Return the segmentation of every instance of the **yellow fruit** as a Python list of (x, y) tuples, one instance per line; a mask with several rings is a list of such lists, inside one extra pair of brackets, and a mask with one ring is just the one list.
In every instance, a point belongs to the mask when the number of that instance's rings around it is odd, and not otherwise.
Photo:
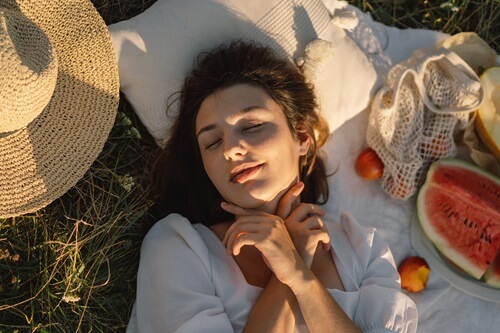
[(445, 39), (436, 45), (436, 48), (443, 47), (455, 53), (459, 56), (477, 73), (479, 73), (479, 67), (485, 69), (495, 65), (495, 61), (497, 56), (496, 52), (482, 39), (474, 32), (461, 32)]
[(416, 293), (422, 291), (426, 286), (430, 269), (427, 263), (423, 258), (416, 256), (405, 258), (398, 268), (401, 279), (401, 287), (406, 290), (412, 292)]
[(488, 149), (500, 160), (500, 67), (491, 67), (483, 73), (480, 77), (484, 93), (484, 98), (483, 102), (478, 109), (475, 122), (475, 126), (477, 133)]

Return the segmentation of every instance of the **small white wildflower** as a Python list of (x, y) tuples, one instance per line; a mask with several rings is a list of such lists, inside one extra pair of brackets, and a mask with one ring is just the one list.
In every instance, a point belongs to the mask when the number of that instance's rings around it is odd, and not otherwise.
[(121, 176), (117, 176), (117, 179), (122, 188), (126, 191), (129, 192), (133, 189), (132, 188), (135, 184), (134, 178), (127, 174), (128, 175)]
[(453, 4), (454, 3), (447, 1), (449, 2), (445, 2), (440, 5), (441, 8), (450, 8), (450, 10), (454, 12), (458, 12), (459, 10), (460, 9)]
[(80, 301), (81, 298), (79, 296), (72, 294), (65, 294), (62, 298), (63, 301), (67, 303), (74, 303)]

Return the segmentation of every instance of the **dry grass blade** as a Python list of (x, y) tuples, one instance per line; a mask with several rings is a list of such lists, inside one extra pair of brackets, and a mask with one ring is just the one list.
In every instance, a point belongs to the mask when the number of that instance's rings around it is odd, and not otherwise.
[(147, 229), (148, 209), (151, 203), (148, 194), (147, 177), (156, 149), (154, 143), (137, 119), (123, 98), (115, 125), (103, 151), (81, 181), (63, 197), (37, 213), (0, 221), (0, 332), (20, 331), (61, 332), (91, 331), (106, 332), (122, 332), (126, 326), (129, 310), (133, 299), (140, 243)]

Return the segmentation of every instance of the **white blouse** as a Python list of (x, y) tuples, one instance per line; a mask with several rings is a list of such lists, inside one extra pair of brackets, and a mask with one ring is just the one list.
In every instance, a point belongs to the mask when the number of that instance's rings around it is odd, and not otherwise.
[[(171, 214), (155, 224), (143, 240), (137, 282), (137, 296), (126, 333), (146, 333), (155, 332), (210, 333), (241, 332), (251, 309), (263, 289), (247, 283), (241, 271), (232, 257), (227, 255), (221, 242), (211, 230), (200, 224), (192, 224), (185, 218), (176, 214)], [(331, 295), (363, 332), (417, 332), (417, 305), (400, 290), (400, 281), (393, 257), (388, 247), (372, 228), (366, 229), (359, 225), (350, 214), (342, 213), (339, 222), (325, 221), (332, 241), (331, 253), (345, 290), (328, 289)], [(309, 332), (304, 321), (299, 319), (294, 332)]]

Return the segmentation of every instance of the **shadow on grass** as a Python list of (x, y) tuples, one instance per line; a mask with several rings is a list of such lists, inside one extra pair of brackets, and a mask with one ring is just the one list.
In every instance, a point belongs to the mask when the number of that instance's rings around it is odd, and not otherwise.
[(71, 332), (82, 331), (123, 332), (126, 326), (129, 312), (135, 293), (135, 282), (141, 241), (152, 222), (148, 210), (151, 204), (147, 176), (157, 151), (156, 145), (139, 122), (130, 106), (122, 96), (116, 122), (101, 154), (77, 185), (47, 207), (35, 213), (3, 220), (0, 224), (0, 332), (23, 331)]

